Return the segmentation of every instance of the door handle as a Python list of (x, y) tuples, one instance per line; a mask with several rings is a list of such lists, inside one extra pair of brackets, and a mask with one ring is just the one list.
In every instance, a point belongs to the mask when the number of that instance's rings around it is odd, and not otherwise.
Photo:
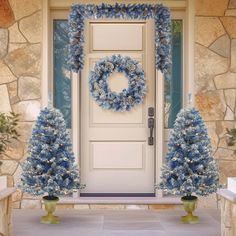
[(154, 109), (153, 107), (149, 107), (148, 110), (148, 117), (149, 115), (148, 122), (148, 127), (150, 130), (150, 134), (148, 138), (148, 145), (154, 145), (154, 136), (153, 138), (154, 130), (154, 126), (155, 122), (154, 117)]
[(150, 145), (154, 145), (153, 130), (154, 132), (154, 118), (148, 118), (148, 127), (150, 130), (150, 136), (148, 138), (148, 144)]

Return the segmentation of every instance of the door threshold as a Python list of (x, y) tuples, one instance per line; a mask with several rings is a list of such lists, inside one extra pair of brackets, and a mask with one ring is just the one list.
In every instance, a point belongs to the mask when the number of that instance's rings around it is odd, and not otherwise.
[(155, 193), (80, 193), (80, 197), (116, 197), (114, 198), (119, 197), (155, 197)]
[(164, 204), (174, 204), (178, 205), (182, 204), (180, 197), (173, 197), (168, 196), (164, 197), (64, 197), (60, 198), (59, 202), (57, 203), (62, 204), (118, 204), (131, 205), (135, 204), (136, 205), (143, 204), (141, 205)]

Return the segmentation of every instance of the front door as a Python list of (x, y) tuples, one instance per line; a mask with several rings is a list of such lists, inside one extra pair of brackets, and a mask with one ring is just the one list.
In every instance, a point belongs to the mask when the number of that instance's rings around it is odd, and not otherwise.
[[(148, 126), (148, 107), (155, 107), (155, 60), (154, 37), (154, 25), (153, 21), (92, 20), (86, 22), (85, 39), (85, 66), (82, 73), (81, 82), (81, 128), (80, 147), (81, 175), (82, 181), (87, 186), (82, 192), (81, 196), (107, 196), (111, 195), (116, 196), (135, 196), (154, 195), (155, 156), (155, 145), (148, 145), (148, 139), (150, 132)], [(131, 111), (121, 112), (116, 112), (103, 109), (94, 101), (89, 92), (89, 85), (88, 81), (89, 73), (94, 67), (95, 63), (102, 58), (113, 55), (114, 54), (120, 54), (124, 56), (128, 56), (140, 62), (145, 74), (148, 91), (142, 105), (135, 106)], [(108, 83), (112, 91), (118, 92), (127, 87), (127, 79), (124, 74), (115, 73), (108, 79)]]

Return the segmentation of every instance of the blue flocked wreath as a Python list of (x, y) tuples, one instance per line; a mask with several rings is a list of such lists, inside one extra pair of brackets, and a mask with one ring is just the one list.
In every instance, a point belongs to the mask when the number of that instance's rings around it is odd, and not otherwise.
[[(137, 60), (132, 59), (128, 56), (124, 57), (120, 55), (113, 55), (113, 56), (102, 59), (95, 64), (94, 70), (91, 71), (89, 77), (89, 86), (90, 92), (92, 96), (98, 104), (100, 106), (105, 109), (116, 111), (128, 111), (135, 106), (142, 103), (144, 97), (146, 92), (146, 89), (144, 72)], [(128, 79), (128, 88), (121, 91), (123, 92), (117, 93), (110, 90), (108, 83), (108, 79), (114, 72), (124, 73)]]

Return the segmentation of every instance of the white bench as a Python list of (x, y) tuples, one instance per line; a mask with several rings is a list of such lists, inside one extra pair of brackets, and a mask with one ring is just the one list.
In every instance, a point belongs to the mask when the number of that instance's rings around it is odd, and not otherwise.
[(224, 236), (235, 236), (236, 234), (236, 193), (234, 193), (231, 191), (227, 189), (220, 189), (219, 191), (218, 189), (218, 194), (221, 198), (220, 205), (221, 203), (221, 235)]
[(16, 191), (15, 188), (8, 188), (7, 185), (7, 177), (5, 176), (0, 176), (0, 236), (11, 236), (12, 234), (12, 197), (11, 199), (12, 194)]

